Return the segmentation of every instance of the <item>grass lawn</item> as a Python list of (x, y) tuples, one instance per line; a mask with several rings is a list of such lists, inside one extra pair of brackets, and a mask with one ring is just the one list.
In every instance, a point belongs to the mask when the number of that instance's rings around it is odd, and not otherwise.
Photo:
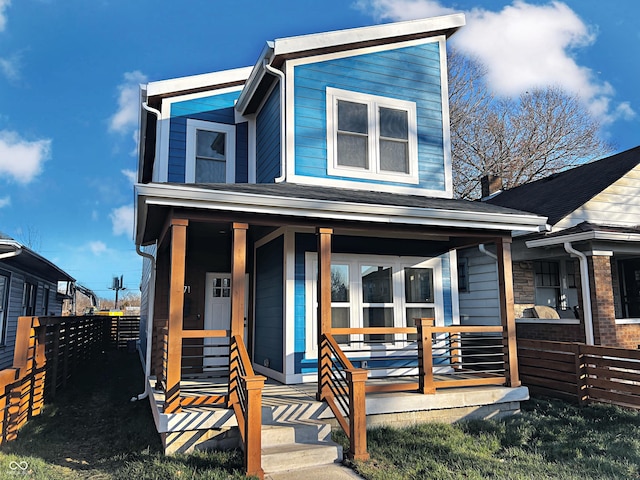
[(0, 446), (0, 479), (93, 479), (97, 480), (118, 479), (176, 479), (203, 480), (245, 478), (241, 473), (243, 460), (240, 452), (218, 452), (166, 457), (161, 453), (160, 437), (155, 430), (148, 399), (132, 403), (128, 400), (143, 390), (143, 375), (137, 355), (120, 352), (107, 352), (101, 360), (72, 379), (72, 384), (58, 394), (55, 402), (45, 405), (43, 414), (30, 420), (19, 433), (19, 439)]
[[(358, 463), (354, 466), (363, 477), (372, 480), (415, 479), (586, 479), (640, 479), (640, 413), (603, 405), (596, 405), (580, 408), (559, 401), (533, 400), (523, 404), (523, 414), (503, 420), (463, 422), (455, 425), (429, 424), (406, 429), (377, 428), (368, 432), (369, 450), (373, 460)], [(0, 479), (146, 479), (242, 479), (242, 457), (239, 451), (203, 453), (166, 457), (161, 454), (160, 438), (155, 431), (148, 400), (132, 403), (128, 400), (141, 391), (143, 383), (139, 360), (136, 355), (108, 351), (101, 360), (81, 374), (51, 403), (45, 406), (43, 414), (34, 418), (20, 431), (18, 440), (0, 446)], [(346, 444), (344, 434), (336, 433), (337, 440)]]
[[(364, 478), (372, 480), (414, 479), (550, 479), (640, 479), (640, 413), (606, 405), (592, 405), (581, 408), (560, 401), (536, 399), (523, 404), (523, 414), (503, 420), (462, 422), (454, 425), (442, 424), (427, 424), (405, 429), (379, 428), (368, 431), (368, 446), (372, 461), (356, 463), (355, 468)], [(344, 445), (346, 438), (342, 435), (337, 435)]]

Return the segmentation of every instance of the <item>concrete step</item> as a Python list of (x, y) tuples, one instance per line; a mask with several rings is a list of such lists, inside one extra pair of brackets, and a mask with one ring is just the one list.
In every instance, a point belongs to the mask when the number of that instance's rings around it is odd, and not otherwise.
[(272, 473), (295, 469), (307, 468), (315, 466), (331, 464), (342, 461), (342, 447), (332, 442), (320, 442), (316, 441), (315, 443), (293, 443), (271, 446), (262, 448), (262, 467), (265, 473)]
[(295, 443), (311, 443), (321, 441), (331, 441), (331, 428), (329, 424), (318, 422), (308, 422), (306, 423), (280, 423), (265, 425), (262, 428), (262, 443), (263, 447), (267, 447)]

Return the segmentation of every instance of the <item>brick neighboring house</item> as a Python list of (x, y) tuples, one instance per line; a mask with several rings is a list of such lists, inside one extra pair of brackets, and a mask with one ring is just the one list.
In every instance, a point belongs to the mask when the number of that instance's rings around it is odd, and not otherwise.
[[(637, 349), (640, 345), (640, 209), (640, 146), (630, 150), (593, 162), (505, 191), (500, 191), (495, 178), (485, 182), (485, 202), (547, 216), (551, 230), (545, 234), (523, 234), (513, 239), (513, 257), (514, 304), (518, 337), (523, 338), (581, 342)], [(459, 268), (467, 290), (460, 293), (461, 323), (483, 323), (499, 306), (485, 299), (488, 292), (496, 288), (493, 284), (495, 261), (491, 256), (491, 246), (467, 250), (459, 254)]]

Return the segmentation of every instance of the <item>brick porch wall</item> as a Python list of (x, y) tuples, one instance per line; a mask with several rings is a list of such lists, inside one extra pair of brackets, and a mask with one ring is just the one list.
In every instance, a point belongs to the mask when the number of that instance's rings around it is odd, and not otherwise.
[(593, 322), (594, 340), (596, 344), (608, 346), (619, 346), (617, 338), (615, 319), (615, 311), (612, 282), (611, 260), (611, 256), (594, 256), (588, 257), (590, 289), (591, 289), (591, 305)]

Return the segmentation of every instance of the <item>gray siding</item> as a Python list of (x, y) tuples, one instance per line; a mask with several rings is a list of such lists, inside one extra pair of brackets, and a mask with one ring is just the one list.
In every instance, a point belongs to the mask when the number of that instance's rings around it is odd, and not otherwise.
[(463, 250), (458, 252), (459, 258), (467, 258), (468, 266), (468, 292), (459, 292), (460, 319), (462, 325), (500, 325), (500, 317), (498, 283), (497, 262), (492, 258), (479, 252), (476, 248)]

